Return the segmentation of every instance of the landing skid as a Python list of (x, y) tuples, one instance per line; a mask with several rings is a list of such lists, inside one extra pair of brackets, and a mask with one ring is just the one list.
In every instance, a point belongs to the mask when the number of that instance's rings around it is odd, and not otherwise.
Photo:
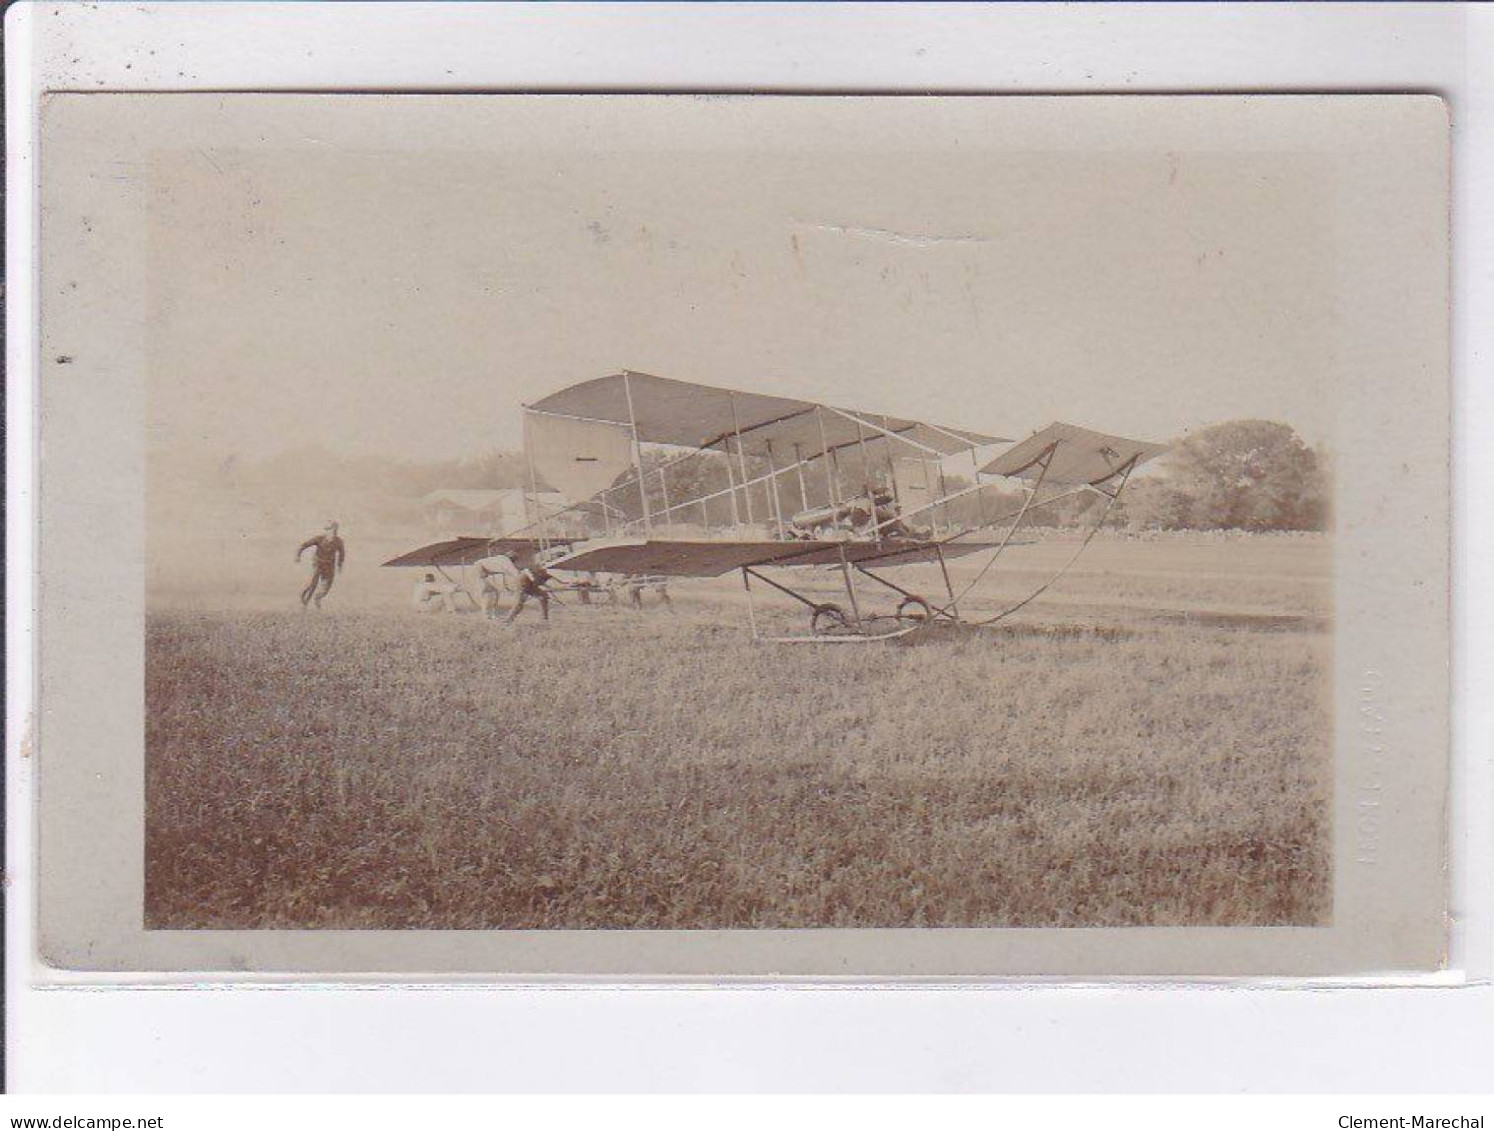
[(915, 625), (900, 628), (893, 631), (874, 634), (831, 636), (814, 635), (802, 636), (756, 636), (755, 640), (765, 643), (800, 644), (860, 644), (885, 642), (900, 639), (920, 631), (923, 626)]
[[(1041, 470), (1002, 541), (974, 579), (957, 596), (951, 581), (941, 542), (934, 545), (947, 597), (943, 605), (890, 581), (861, 562), (851, 562), (842, 548), (839, 563), (850, 611), (834, 603), (817, 602), (749, 566), (741, 567), (753, 639), (779, 643), (862, 643), (898, 639), (926, 629), (941, 627), (984, 629), (995, 626), (1039, 597), (1065, 574), (1096, 535), (1125, 488), (1138, 460), (1134, 456), (1101, 480), (1084, 485), (1107, 500), (1072, 556), (1038, 587), (1022, 599), (983, 619), (973, 620), (960, 616), (958, 605), (1002, 555), (1035, 501), (1059, 445), (1052, 443), (1032, 462)], [(751, 581), (757, 579), (810, 609), (810, 633), (806, 636), (763, 636), (758, 632)], [(859, 575), (898, 594), (902, 599), (893, 615), (863, 613), (854, 578)], [(1101, 482), (1116, 481), (1113, 490), (1102, 486)]]

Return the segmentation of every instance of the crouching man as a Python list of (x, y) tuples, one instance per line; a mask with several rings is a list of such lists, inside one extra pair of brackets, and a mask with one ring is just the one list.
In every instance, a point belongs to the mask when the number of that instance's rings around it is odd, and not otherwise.
[(455, 598), (459, 588), (452, 582), (438, 581), (433, 573), (428, 573), (414, 584), (412, 595), (412, 605), (418, 612), (433, 612), (442, 611), (453, 613), (457, 611)]
[(539, 602), (542, 619), (547, 622), (551, 595), (547, 587), (554, 577), (539, 561), (535, 561), (520, 570), (518, 576), (518, 600), (504, 623), (512, 623), (517, 618), (531, 598)]

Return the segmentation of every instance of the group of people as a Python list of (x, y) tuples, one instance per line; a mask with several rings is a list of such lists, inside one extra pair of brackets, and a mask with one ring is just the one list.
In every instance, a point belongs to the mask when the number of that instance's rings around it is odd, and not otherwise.
[[(504, 597), (511, 587), (517, 590), (517, 599), (505, 622), (512, 623), (532, 600), (538, 603), (542, 619), (548, 622), (554, 577), (539, 556), (521, 567), (512, 555), (501, 555), (477, 562), (481, 606), (488, 619), (499, 619)], [(319, 608), (343, 568), (346, 556), (345, 544), (339, 534), (338, 523), (329, 520), (322, 533), (309, 538), (298, 547), (295, 560), (299, 563), (308, 549), (313, 552), (312, 576), (299, 595), (302, 608)], [(458, 598), (466, 592), (455, 583), (428, 572), (413, 585), (412, 604), (419, 612), (458, 611)], [(664, 605), (673, 607), (663, 579), (629, 578), (627, 584), (632, 606), (641, 609), (644, 588), (654, 588)], [(583, 604), (590, 604), (591, 595), (602, 588), (594, 575), (588, 575), (575, 587)]]
[[(321, 534), (315, 535), (301, 544), (296, 551), (295, 560), (298, 564), (309, 549), (313, 553), (311, 577), (299, 594), (303, 609), (314, 607), (319, 609), (345, 565), (346, 551), (337, 522), (329, 520)], [(501, 561), (511, 569), (517, 569), (519, 598), (508, 619), (515, 619), (530, 599), (538, 599), (543, 618), (548, 620), (550, 595), (546, 587), (554, 578), (538, 560), (520, 569), (508, 556)], [(456, 600), (460, 587), (448, 581), (438, 581), (434, 573), (427, 573), (415, 584), (412, 596), (414, 606), (421, 611), (443, 610), (453, 612), (457, 610)], [(504, 589), (502, 568), (497, 558), (479, 564), (484, 609), (489, 617), (496, 617)]]
[[(505, 596), (511, 589), (517, 592), (516, 602), (504, 620), (511, 624), (531, 601), (537, 602), (543, 620), (548, 621), (553, 592), (550, 586), (560, 584), (539, 558), (522, 567), (508, 554), (476, 562), (480, 603), (485, 615), (492, 620), (500, 617)], [(458, 599), (466, 593), (462, 587), (446, 579), (438, 580), (434, 573), (428, 573), (414, 586), (413, 603), (418, 610), (456, 612)], [(664, 579), (628, 578), (625, 583), (632, 607), (641, 609), (643, 591), (652, 587), (664, 605), (673, 608)], [(593, 595), (605, 590), (595, 574), (584, 574), (581, 580), (566, 587), (577, 594), (582, 604), (591, 605)]]
[[(508, 554), (477, 562), (480, 600), (484, 613), (490, 619), (497, 619), (500, 614), (503, 598), (509, 587), (508, 576), (515, 576), (518, 598), (507, 618), (508, 623), (514, 621), (531, 599), (539, 603), (542, 619), (548, 621), (551, 596), (549, 586), (555, 578), (538, 559), (521, 568)], [(412, 602), (416, 609), (423, 612), (442, 611), (454, 613), (458, 611), (458, 597), (466, 594), (460, 586), (446, 579), (438, 580), (435, 573), (427, 573), (413, 585)]]

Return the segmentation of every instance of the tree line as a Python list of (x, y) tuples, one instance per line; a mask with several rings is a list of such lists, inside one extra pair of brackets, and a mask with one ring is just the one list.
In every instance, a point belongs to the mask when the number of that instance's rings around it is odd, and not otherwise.
[(1178, 441), (1157, 463), (1156, 471), (1132, 481), (1108, 522), (1136, 529), (1182, 530), (1321, 531), (1330, 523), (1332, 484), (1327, 450), (1308, 446), (1290, 425), (1266, 420), (1236, 420), (1208, 427)]
[[(1142, 530), (1196, 530), (1305, 531), (1326, 529), (1330, 519), (1331, 471), (1326, 450), (1309, 446), (1288, 424), (1262, 420), (1235, 420), (1204, 428), (1175, 442), (1166, 454), (1139, 471), (1105, 521), (1108, 526)], [(429, 461), (340, 454), (309, 446), (252, 461), (216, 461), (188, 478), (205, 485), (248, 487), (262, 483), (316, 483), (321, 487), (412, 500), (436, 489), (528, 487), (528, 477), (523, 453), (495, 449), (479, 457)], [(660, 516), (668, 505), (717, 493), (708, 505), (677, 509), (674, 521), (717, 525), (746, 520), (748, 508), (759, 523), (773, 519), (773, 500), (766, 482), (744, 491), (740, 483), (767, 475), (764, 459), (733, 457), (730, 468), (721, 453), (706, 452), (681, 460), (679, 451), (649, 449), (643, 453), (650, 512)], [(999, 524), (1021, 507), (1022, 495), (1013, 487), (998, 484), (945, 505), (939, 522), (968, 528)], [(1039, 524), (1088, 525), (1105, 501), (1085, 493), (1033, 512), (1031, 521)], [(836, 463), (838, 495), (847, 498), (864, 492), (867, 469), (849, 455)], [(822, 504), (830, 493), (822, 463), (804, 469), (804, 496), (811, 507)], [(801, 507), (799, 476), (791, 472), (779, 476), (779, 505), (787, 516)], [(641, 499), (635, 486), (615, 492), (611, 503), (630, 517), (641, 514)], [(945, 473), (943, 487), (950, 495), (972, 485), (970, 474)], [(879, 486), (886, 486), (884, 472), (873, 471)], [(655, 473), (664, 462), (670, 464), (665, 478)], [(183, 468), (175, 466), (171, 478), (179, 480)]]
[[(1330, 519), (1331, 479), (1327, 450), (1308, 446), (1289, 424), (1263, 420), (1234, 420), (1208, 427), (1176, 440), (1162, 457), (1142, 468), (1105, 519), (1107, 526), (1143, 530), (1313, 531), (1326, 529)], [(661, 463), (678, 460), (678, 453), (645, 451), (650, 513), (662, 514), (667, 501), (676, 506), (683, 500), (723, 492), (732, 484), (766, 475), (768, 468), (762, 459), (733, 459), (730, 475), (725, 457), (712, 451), (671, 463), (665, 479), (654, 473)], [(939, 521), (969, 528), (999, 524), (1020, 510), (1023, 494), (1013, 486), (994, 484), (988, 489), (953, 501), (940, 510)], [(1088, 525), (1106, 501), (1086, 492), (1031, 512), (1036, 524)], [(863, 492), (866, 471), (852, 455), (837, 465), (839, 495), (849, 497)], [(804, 476), (810, 506), (821, 504), (829, 496), (823, 465), (815, 464)], [(786, 512), (800, 508), (798, 475), (786, 473), (779, 478), (780, 505)], [(759, 482), (751, 490), (753, 516), (760, 522), (772, 515), (768, 485)], [(712, 500), (706, 512), (712, 525), (732, 521), (730, 495)], [(618, 492), (615, 502), (631, 516), (642, 512), (636, 487)], [(951, 495), (971, 486), (973, 478), (946, 471), (942, 489)], [(737, 517), (746, 520), (748, 492), (737, 489)], [(699, 521), (703, 512), (697, 507), (678, 511), (678, 521)], [(876, 469), (877, 484), (885, 486), (886, 475)]]
[[(1140, 530), (1323, 531), (1331, 519), (1331, 470), (1326, 449), (1308, 446), (1288, 424), (1262, 420), (1235, 420), (1207, 427), (1173, 442), (1166, 453), (1137, 472), (1105, 519), (1106, 527)], [(1087, 491), (1033, 513), (1032, 521), (1038, 525), (1088, 526), (1107, 501)], [(962, 500), (955, 521), (971, 525), (977, 505)], [(1014, 492), (1003, 496), (1007, 509), (1020, 505), (1020, 495)], [(980, 507), (994, 509), (991, 500), (983, 497)]]

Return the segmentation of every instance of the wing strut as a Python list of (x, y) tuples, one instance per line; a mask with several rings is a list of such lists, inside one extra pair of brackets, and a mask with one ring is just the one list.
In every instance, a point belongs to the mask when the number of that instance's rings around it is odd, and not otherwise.
[(1040, 472), (1036, 481), (1029, 490), (1023, 504), (1001, 542), (981, 569), (958, 595), (962, 600), (981, 581), (1010, 543), (1037, 496), (1058, 449), (1059, 441), (1055, 440), (1028, 466), (1040, 466)]
[(1119, 499), (1130, 477), (1141, 457), (1137, 455), (1132, 457), (1108, 478), (1119, 476), (1120, 480), (1113, 492), (1101, 491), (1108, 499), (1100, 515), (1069, 559), (1045, 582), (1026, 597), (991, 617), (973, 623), (982, 628), (999, 622), (1027, 605), (1056, 583), (1073, 565), (1098, 532), (1114, 505)]
[(833, 453), (828, 446), (821, 409), (816, 405), (815, 415), (821, 439), (822, 451), (825, 455), (825, 472), (827, 484), (827, 491), (830, 504), (834, 507), (838, 507), (840, 503), (835, 473), (837, 469)]
[(847, 593), (858, 630), (864, 628), (863, 619), (860, 611), (852, 574), (843, 544), (838, 547), (841, 568)]
[(646, 534), (651, 533), (651, 521), (641, 457), (641, 448), (638, 441), (636, 416), (633, 402), (631, 384), (631, 373), (625, 370), (622, 375), (632, 437), (632, 453), (639, 489), (644, 526)]
[[(737, 453), (743, 485), (743, 492), (748, 524), (755, 525), (751, 500), (750, 479), (745, 460), (745, 453), (741, 438), (741, 429), (738, 420), (735, 392), (729, 392), (728, 397), (730, 403), (737, 449)], [(730, 442), (724, 442), (727, 452), (728, 462), (730, 459)]]

